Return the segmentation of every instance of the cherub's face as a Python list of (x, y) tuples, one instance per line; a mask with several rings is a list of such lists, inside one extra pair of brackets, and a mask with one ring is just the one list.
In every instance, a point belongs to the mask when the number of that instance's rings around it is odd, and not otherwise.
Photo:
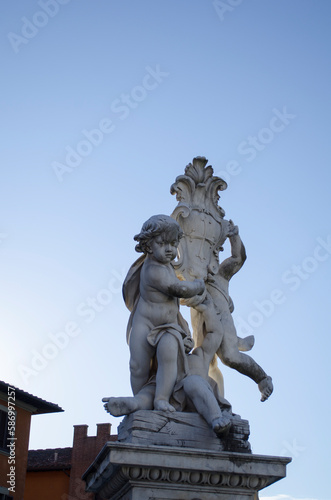
[(160, 235), (152, 239), (149, 245), (149, 249), (154, 259), (163, 264), (167, 264), (177, 257), (177, 250), (179, 242), (178, 238), (174, 240), (169, 240), (169, 238), (164, 237)]

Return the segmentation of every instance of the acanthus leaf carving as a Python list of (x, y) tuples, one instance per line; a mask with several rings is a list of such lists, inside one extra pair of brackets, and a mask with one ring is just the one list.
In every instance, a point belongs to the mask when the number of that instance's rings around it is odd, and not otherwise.
[(224, 218), (225, 212), (218, 204), (219, 196), (218, 192), (226, 189), (227, 185), (223, 179), (213, 176), (213, 166), (207, 166), (208, 160), (204, 157), (196, 157), (185, 169), (185, 175), (178, 176), (175, 182), (171, 187), (171, 193), (176, 195), (178, 204), (172, 215), (180, 225), (185, 235), (179, 244), (179, 258), (175, 265), (176, 270), (184, 279), (201, 278), (206, 279), (208, 273), (217, 271), (219, 263), (218, 255), (226, 238), (228, 222)]

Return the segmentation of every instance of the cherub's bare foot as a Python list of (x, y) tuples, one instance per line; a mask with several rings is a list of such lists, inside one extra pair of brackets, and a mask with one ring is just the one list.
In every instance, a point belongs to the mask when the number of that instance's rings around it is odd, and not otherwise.
[(227, 434), (231, 426), (231, 419), (227, 416), (223, 416), (217, 418), (212, 421), (212, 426), (215, 433), (219, 436), (223, 436)]
[(105, 403), (104, 406), (105, 410), (109, 413), (114, 416), (118, 416), (127, 415), (137, 410), (138, 406), (137, 402), (134, 397), (110, 397), (108, 398), (106, 397), (101, 400)]
[(261, 393), (261, 401), (263, 402), (268, 399), (268, 397), (272, 394), (273, 390), (273, 386), (272, 379), (270, 376), (267, 376), (259, 382), (258, 387)]
[(249, 351), (253, 348), (255, 340), (255, 339), (253, 335), (251, 335), (244, 338), (238, 337), (238, 348), (239, 350), (244, 352)]
[(155, 410), (164, 411), (169, 411), (173, 412), (177, 411), (175, 409), (168, 401), (164, 400), (155, 400), (154, 403), (154, 408)]

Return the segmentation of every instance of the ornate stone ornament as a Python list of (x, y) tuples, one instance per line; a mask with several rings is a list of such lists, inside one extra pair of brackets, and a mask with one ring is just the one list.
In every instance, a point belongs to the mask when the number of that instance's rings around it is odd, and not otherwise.
[(220, 197), (218, 192), (227, 189), (227, 183), (220, 178), (213, 176), (213, 168), (207, 165), (208, 160), (203, 157), (196, 157), (185, 169), (185, 174), (177, 177), (175, 182), (171, 187), (171, 194), (175, 194), (178, 204), (171, 216), (178, 222), (184, 233), (179, 245), (179, 258), (174, 264), (177, 275), (183, 279), (190, 280), (197, 278), (206, 279), (208, 274), (215, 275), (219, 267), (219, 253), (226, 238), (228, 221), (224, 219), (225, 211), (217, 204)]

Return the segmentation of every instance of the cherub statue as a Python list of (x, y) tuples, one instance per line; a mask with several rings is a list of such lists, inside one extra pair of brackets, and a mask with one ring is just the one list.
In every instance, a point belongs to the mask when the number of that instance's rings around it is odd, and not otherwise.
[(182, 232), (176, 221), (167, 215), (156, 215), (147, 220), (143, 225), (141, 232), (133, 238), (138, 242), (136, 250), (144, 253), (144, 256), (136, 261), (130, 269), (123, 285), (123, 294), (127, 306), (132, 312), (129, 320), (127, 333), (130, 352), (130, 365), (131, 385), (134, 396), (138, 393), (148, 381), (151, 375), (152, 362), (156, 354), (157, 365), (154, 404), (154, 409), (175, 411), (169, 400), (178, 377), (178, 369), (185, 371), (185, 345), (189, 351), (193, 346), (187, 324), (179, 312), (179, 298), (190, 298), (196, 295), (202, 295), (205, 291), (205, 285), (203, 279), (196, 279), (192, 281), (182, 281), (177, 278), (171, 262), (177, 257), (177, 249)]
[[(196, 306), (197, 310), (204, 313), (205, 323), (207, 331), (201, 346), (195, 348), (187, 357), (187, 363), (188, 369), (183, 378), (178, 380), (174, 387), (174, 399), (183, 403), (181, 409), (197, 411), (207, 422), (218, 436), (227, 434), (232, 422), (231, 406), (219, 393), (217, 385), (208, 375), (209, 365), (220, 344), (219, 321), (213, 304), (208, 294), (203, 303)], [(134, 397), (117, 397), (103, 398), (104, 406), (107, 412), (115, 416), (126, 415), (138, 410), (152, 410), (155, 390), (155, 383), (151, 379)], [(185, 399), (180, 393), (184, 391)], [(161, 347), (159, 343), (157, 350)]]
[[(229, 282), (233, 275), (240, 270), (246, 258), (245, 248), (239, 235), (238, 227), (230, 220), (228, 224), (227, 236), (229, 239), (231, 247), (231, 256), (223, 261), (219, 266), (218, 272), (214, 275), (209, 275), (207, 281), (206, 287), (213, 303), (216, 312), (218, 316), (218, 324), (219, 346), (217, 350), (217, 355), (225, 365), (235, 369), (241, 373), (249, 377), (257, 383), (261, 394), (261, 401), (265, 401), (271, 394), (273, 390), (272, 380), (258, 364), (249, 356), (239, 351), (250, 349), (250, 340), (253, 345), (253, 337), (249, 337), (245, 339), (238, 338), (232, 316), (234, 306), (229, 294)], [(196, 309), (192, 313), (192, 320), (199, 332), (203, 332), (207, 328), (203, 325), (207, 320), (208, 309), (200, 310)], [(217, 369), (217, 365), (214, 360), (210, 373), (218, 382), (222, 387), (222, 379), (220, 371)], [(196, 299), (186, 301), (187, 304), (193, 306)]]

